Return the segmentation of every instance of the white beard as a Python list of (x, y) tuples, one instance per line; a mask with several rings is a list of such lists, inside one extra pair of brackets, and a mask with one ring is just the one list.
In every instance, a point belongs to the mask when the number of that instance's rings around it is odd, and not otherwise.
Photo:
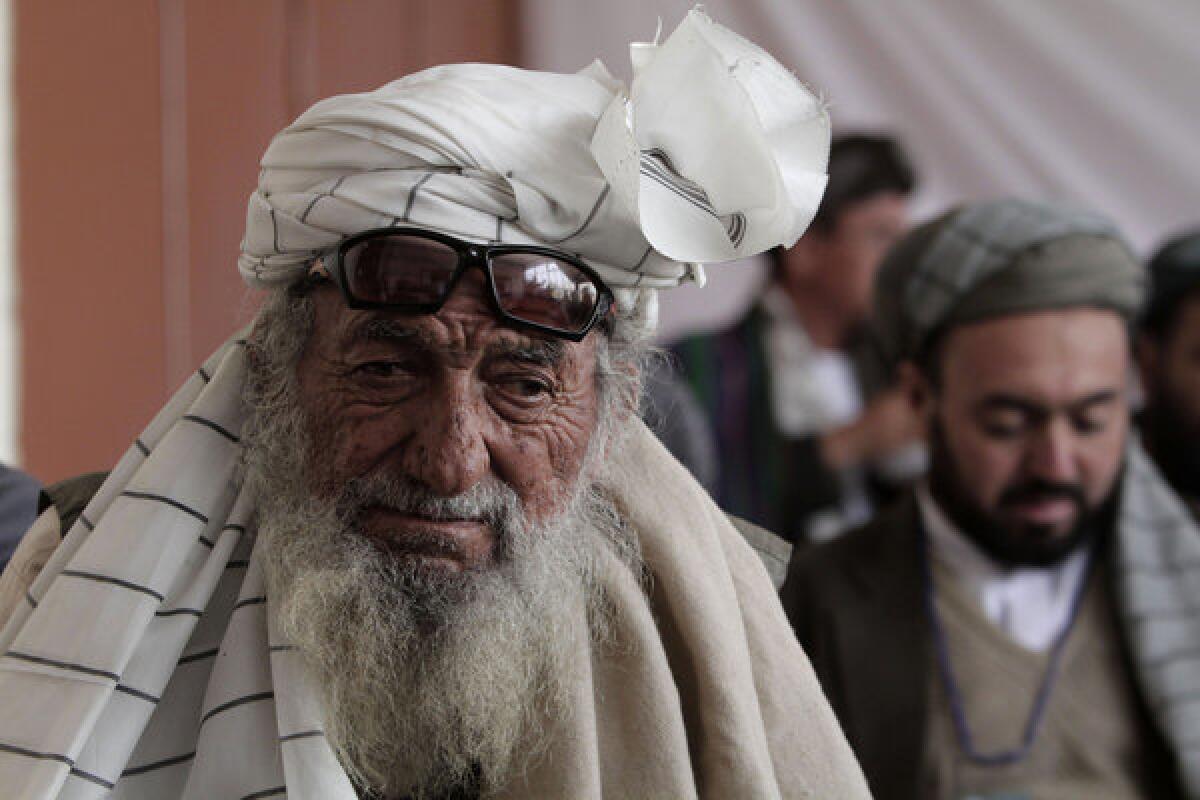
[[(412, 486), (371, 478), (347, 487), (339, 503), (317, 502), (304, 487), (311, 485), (275, 460), (265, 461), (248, 458), (261, 502), (259, 528), (269, 591), (280, 633), (303, 654), (323, 695), (326, 735), (355, 784), (385, 796), (430, 797), (457, 789), (493, 790), (544, 752), (548, 726), (568, 716), (567, 689), (573, 684), (576, 659), (606, 633), (608, 612), (597, 577), (598, 565), (617, 558), (637, 570), (636, 546), (603, 497), (592, 488), (580, 489), (557, 518), (545, 524), (527, 524), (514, 491), (499, 481), (481, 484), (457, 498), (438, 498)], [(355, 510), (368, 504), (367, 498), (399, 508), (482, 514), (499, 534), (498, 556), (490, 567), (458, 573), (428, 567), (385, 551), (354, 529)], [(269, 478), (254, 464), (274, 462)], [(303, 456), (291, 461), (307, 471)]]

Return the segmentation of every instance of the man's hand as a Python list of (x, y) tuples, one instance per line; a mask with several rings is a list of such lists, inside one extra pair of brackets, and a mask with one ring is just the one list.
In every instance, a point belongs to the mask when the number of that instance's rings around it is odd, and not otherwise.
[(840, 470), (873, 462), (899, 451), (922, 438), (921, 424), (907, 396), (898, 388), (892, 388), (877, 396), (855, 422), (827, 434), (821, 438), (821, 450), (824, 460), (831, 468)]

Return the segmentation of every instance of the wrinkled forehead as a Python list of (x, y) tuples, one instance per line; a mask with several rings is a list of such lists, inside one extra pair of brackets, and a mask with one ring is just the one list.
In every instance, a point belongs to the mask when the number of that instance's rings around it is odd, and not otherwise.
[(322, 287), (313, 294), (315, 309), (312, 337), (315, 344), (342, 352), (373, 347), (402, 347), (406, 349), (460, 355), (515, 354), (535, 360), (553, 363), (590, 351), (597, 332), (577, 343), (515, 326), (503, 319), (485, 298), (479, 285), (473, 292), (467, 280), (464, 287), (459, 287), (442, 308), (435, 313), (411, 313), (372, 309), (350, 309), (333, 287)]

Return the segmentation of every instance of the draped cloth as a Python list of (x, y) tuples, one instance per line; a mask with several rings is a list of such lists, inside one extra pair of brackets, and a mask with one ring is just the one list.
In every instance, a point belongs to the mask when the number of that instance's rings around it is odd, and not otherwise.
[[(246, 351), (242, 340), (231, 340), (189, 380), (129, 449), (41, 571), (0, 635), (0, 794), (13, 800), (53, 798), (297, 798), (353, 800), (355, 793), (322, 733), (321, 708), (297, 652), (274, 631), (253, 524), (254, 501), (237, 478)], [(601, 579), (617, 613), (612, 645), (579, 645), (571, 691), (574, 713), (552, 733), (550, 751), (502, 793), (502, 797), (867, 798), (864, 779), (784, 616), (761, 562), (704, 492), (638, 421), (604, 490), (637, 536), (650, 577), (647, 589), (615, 556)]]
[(693, 10), (664, 43), (634, 46), (635, 78), (628, 91), (598, 62), (576, 74), (552, 74), (484, 64), (458, 64), (423, 70), (368, 93), (337, 96), (317, 103), (275, 138), (264, 155), (258, 188), (250, 198), (239, 269), (252, 286), (286, 285), (301, 277), (314, 255), (349, 235), (373, 228), (408, 225), (432, 228), (477, 241), (548, 244), (578, 254), (613, 287), (668, 287), (704, 276), (698, 264), (744, 258), (781, 244), (791, 246), (811, 221), (825, 186), (830, 126), (822, 102), (763, 50)]
[(1170, 489), (1140, 445), (1130, 447), (1119, 513), (1114, 567), (1119, 611), (1132, 656), (1137, 681), (1152, 716), (1176, 758), (1182, 786), (1190, 800), (1200, 800), (1200, 529), (1178, 496)]

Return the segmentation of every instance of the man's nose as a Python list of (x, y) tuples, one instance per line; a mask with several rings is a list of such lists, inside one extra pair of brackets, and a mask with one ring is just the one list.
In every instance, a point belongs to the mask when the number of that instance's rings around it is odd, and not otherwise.
[(1031, 441), (1027, 459), (1027, 469), (1032, 476), (1051, 482), (1062, 483), (1074, 483), (1079, 479), (1075, 436), (1068, 421), (1064, 419), (1054, 418), (1040, 428)]
[(417, 431), (412, 444), (405, 453), (407, 474), (441, 496), (456, 496), (470, 489), (483, 479), (490, 468), (490, 458), (484, 434), (484, 412), (481, 399), (472, 392), (469, 380), (465, 376), (454, 374), (440, 379), (430, 394), (427, 414), (417, 422)]

